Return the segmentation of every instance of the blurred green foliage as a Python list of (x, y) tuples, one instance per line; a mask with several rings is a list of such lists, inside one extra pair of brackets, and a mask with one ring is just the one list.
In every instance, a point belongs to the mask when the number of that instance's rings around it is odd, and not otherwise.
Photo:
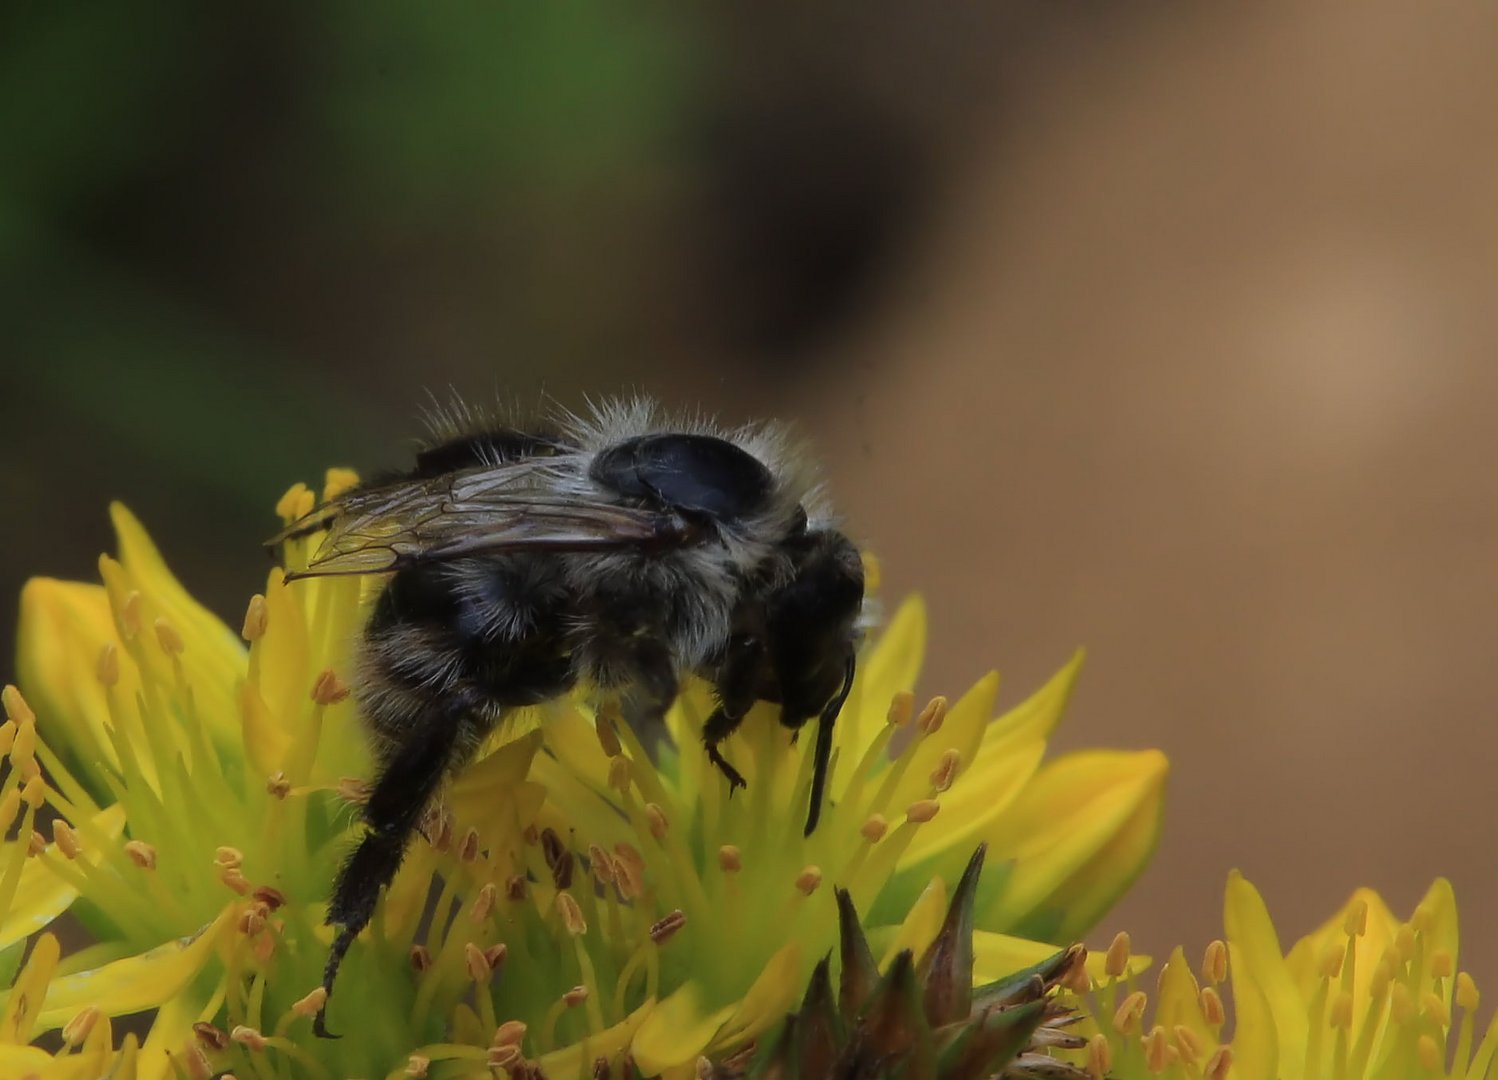
[(147, 6), (10, 3), (0, 15), (0, 493), (9, 510), (0, 529), (0, 590), (11, 597), (29, 572), (91, 577), (93, 554), (109, 545), (102, 507), (110, 497), (130, 500), (210, 599), (231, 610), (263, 568), (253, 550), (270, 525), (269, 505), (284, 487), (333, 463), (383, 464), (401, 457), (422, 386), (484, 394), (501, 384), (533, 389), (622, 376), (638, 290), (652, 288), (646, 245), (633, 246), (670, 182), (653, 163), (670, 153), (693, 95), (692, 18), (575, 4), (452, 4), (200, 5), (179, 1)]

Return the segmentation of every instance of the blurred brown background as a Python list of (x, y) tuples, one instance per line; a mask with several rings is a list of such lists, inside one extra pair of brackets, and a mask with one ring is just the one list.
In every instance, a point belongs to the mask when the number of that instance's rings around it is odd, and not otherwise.
[(201, 8), (184, 2), (140, 12), (12, 4), (0, 18), (0, 589), (12, 597), (28, 573), (91, 576), (114, 496), (140, 512), (190, 586), (233, 619), (265, 570), (258, 547), (281, 489), (335, 461), (371, 468), (401, 461), (425, 389), (534, 401), (639, 387), (676, 404), (795, 419), (820, 447), (853, 531), (883, 555), (891, 595), (919, 586), (932, 601), (930, 690), (954, 691), (997, 664), (1014, 701), (1085, 643), (1091, 660), (1058, 746), (1161, 746), (1175, 762), (1158, 859), (1096, 938), (1127, 925), (1140, 949), (1199, 948), (1219, 932), (1224, 874), (1238, 865), (1263, 889), (1287, 939), (1307, 930), (1359, 884), (1376, 885), (1405, 914), (1433, 875), (1452, 877), (1464, 915), (1463, 967), (1498, 980), (1495, 714), (1498, 399), (1495, 16), (1441, 8), (1244, 13), (1006, 3), (944, 12), (883, 3), (809, 12), (788, 4), (630, 16), (572, 5), (437, 10), (362, 4)]

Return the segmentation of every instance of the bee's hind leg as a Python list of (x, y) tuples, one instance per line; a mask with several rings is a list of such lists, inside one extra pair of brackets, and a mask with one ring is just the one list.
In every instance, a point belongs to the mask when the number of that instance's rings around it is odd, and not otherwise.
[[(339, 872), (325, 922), (338, 928), (325, 968), (322, 985), (329, 997), (344, 955), (372, 917), (382, 889), (391, 882), (400, 866), (409, 837), (416, 829), (452, 763), (470, 706), (467, 698), (455, 695), (432, 707), (443, 715), (411, 723), (411, 743), (384, 754), (385, 761), (362, 816), (369, 829)], [(337, 1037), (326, 1028), (327, 999), (314, 1018), (313, 1031), (319, 1038)]]

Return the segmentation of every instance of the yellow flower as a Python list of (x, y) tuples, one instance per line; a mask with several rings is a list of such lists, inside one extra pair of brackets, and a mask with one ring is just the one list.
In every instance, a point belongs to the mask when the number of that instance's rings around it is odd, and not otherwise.
[[(1229, 878), (1225, 903), (1226, 940), (1209, 944), (1197, 979), (1178, 948), (1161, 971), (1151, 1022), (1146, 1022), (1148, 996), (1128, 979), (1111, 979), (1088, 999), (1097, 1024), (1089, 1059), (1095, 1075), (1107, 1074), (1122, 1080), (1162, 1075), (1217, 1080), (1409, 1080), (1422, 1077), (1470, 1080), (1497, 1075), (1498, 1019), (1474, 1047), (1478, 992), (1470, 975), (1457, 969), (1457, 911), (1449, 882), (1436, 880), (1407, 921), (1396, 919), (1376, 892), (1360, 888), (1327, 922), (1283, 953), (1261, 895), (1236, 871)], [(1231, 1038), (1224, 1037), (1228, 971), (1236, 1019)]]
[[(330, 934), (322, 922), (335, 871), (352, 840), (369, 761), (348, 689), (350, 648), (380, 578), (313, 578), (288, 585), (274, 569), (235, 634), (189, 597), (131, 514), (113, 508), (120, 557), (101, 559), (102, 586), (35, 579), (23, 592), (19, 668), (26, 698), (9, 689), (0, 743), (14, 767), (0, 786), (0, 814), (21, 836), (0, 858), (0, 971), (64, 909), (78, 915), (98, 943), (49, 964), (40, 944), (0, 1010), (27, 998), (27, 1029), (16, 1038), (91, 1022), (107, 1050), (108, 1018), (159, 1008), (148, 1038), (127, 1052), (135, 1076), (166, 1077), (176, 1068), (319, 1076), (480, 1075), (529, 1063), (556, 1078), (605, 1074), (629, 1057), (645, 1072), (692, 1076), (698, 1056), (745, 1043), (782, 1017), (838, 934), (832, 885), (847, 888), (882, 959), (926, 949), (939, 929), (948, 891), (978, 843), (988, 844), (988, 869), (974, 903), (974, 980), (986, 982), (1044, 959), (1084, 930), (1140, 871), (1157, 833), (1165, 764), (1159, 753), (1087, 752), (1042, 762), (1077, 670), (1076, 659), (1031, 698), (993, 721), (997, 679), (989, 675), (953, 705), (939, 698), (918, 711), (910, 694), (923, 657), (924, 609), (908, 601), (862, 658), (861, 672), (838, 723), (829, 804), (813, 837), (802, 836), (810, 778), (810, 739), (795, 745), (767, 707), (756, 710), (723, 748), (750, 781), (734, 799), (699, 747), (710, 688), (691, 685), (667, 717), (667, 739), (651, 754), (615, 713), (596, 714), (580, 696), (518, 715), (452, 783), (344, 964), (330, 1014), (339, 1042), (310, 1036)], [(288, 521), (312, 509), (314, 495), (299, 485), (277, 507)], [(43, 802), (60, 816), (50, 845), (32, 829)], [(306, 560), (308, 540), (289, 543), (287, 565)], [(333, 471), (323, 497), (354, 481)]]

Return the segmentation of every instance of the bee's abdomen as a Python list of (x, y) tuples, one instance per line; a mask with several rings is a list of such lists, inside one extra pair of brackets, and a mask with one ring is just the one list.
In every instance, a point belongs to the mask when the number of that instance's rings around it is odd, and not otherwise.
[(377, 743), (402, 743), (419, 716), (425, 715), (433, 702), (460, 693), (481, 704), (479, 714), (465, 719), (464, 742), (477, 742), (504, 710), (549, 700), (568, 690), (576, 682), (566, 637), (566, 595), (555, 573), (542, 558), (511, 557), (415, 566), (397, 573), (377, 602), (366, 627), (361, 648), (360, 704)]

